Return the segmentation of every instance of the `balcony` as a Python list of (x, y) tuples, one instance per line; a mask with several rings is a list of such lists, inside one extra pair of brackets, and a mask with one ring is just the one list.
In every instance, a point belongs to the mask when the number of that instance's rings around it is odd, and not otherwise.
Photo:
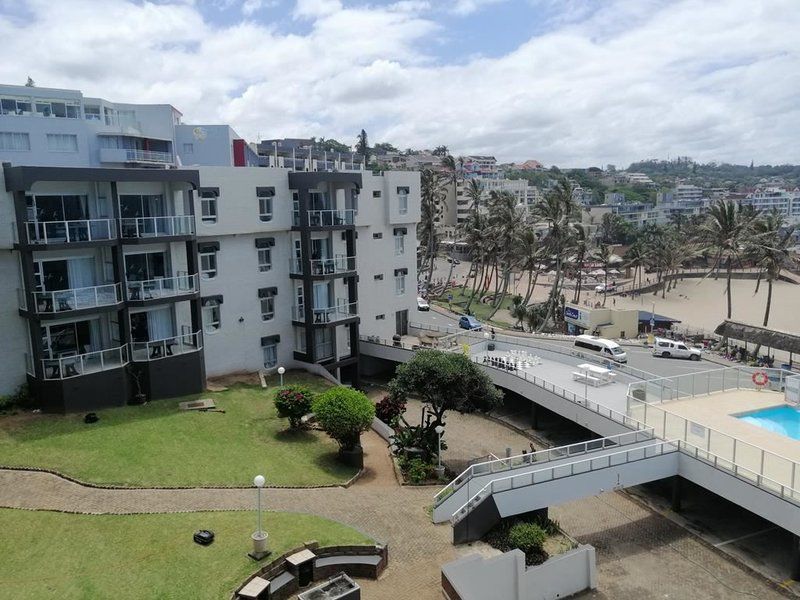
[(165, 277), (139, 281), (130, 281), (126, 280), (125, 284), (128, 301), (145, 301), (176, 297), (195, 293), (199, 291), (197, 275), (179, 275), (174, 277)]
[(168, 165), (174, 163), (174, 158), (172, 152), (165, 152), (145, 150), (131, 149), (101, 148), (99, 152), (99, 159), (101, 163), (128, 163), (149, 164)]
[(148, 362), (198, 351), (201, 349), (199, 332), (191, 333), (153, 341), (131, 343), (131, 354), (133, 362)]
[[(339, 298), (336, 306), (321, 308), (313, 308), (313, 324), (328, 324), (346, 320), (357, 316), (357, 302), (348, 303), (345, 299)], [(305, 321), (304, 308), (295, 306), (293, 309), (293, 320), (298, 321)]]
[(27, 243), (33, 245), (62, 244), (82, 243), (111, 240), (116, 239), (117, 235), (116, 223), (113, 219), (86, 219), (84, 220), (47, 221), (30, 221), (24, 223)]
[[(117, 283), (96, 286), (53, 291), (45, 291), (33, 292), (34, 302), (33, 310), (36, 314), (47, 315), (66, 313), (72, 311), (84, 310), (116, 305), (122, 301), (121, 292), (121, 285)], [(19, 288), (20, 307), (23, 311), (27, 309), (25, 291)]]
[[(307, 210), (308, 226), (313, 227), (332, 227), (351, 226), (355, 224), (355, 219), (357, 211), (354, 209), (325, 209), (321, 210)], [(299, 226), (300, 218), (299, 212), (293, 211), (293, 226)]]
[(195, 234), (194, 215), (178, 215), (178, 216), (144, 217), (120, 218), (120, 234), (122, 239), (137, 239), (159, 237), (190, 236)]
[(44, 379), (49, 380), (61, 380), (124, 367), (129, 361), (128, 346), (120, 346), (120, 347), (80, 354), (65, 353), (57, 358), (47, 358), (42, 360)]
[[(311, 275), (333, 275), (356, 271), (356, 256), (337, 255), (333, 258), (315, 259), (311, 261)], [(298, 258), (290, 259), (290, 274), (299, 275), (303, 275), (302, 266), (302, 260)]]

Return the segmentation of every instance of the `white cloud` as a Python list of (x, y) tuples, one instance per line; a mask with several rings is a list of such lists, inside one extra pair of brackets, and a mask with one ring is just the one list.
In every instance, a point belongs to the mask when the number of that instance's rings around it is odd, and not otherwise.
[(465, 16), (473, 14), (485, 6), (492, 4), (495, 4), (508, 1), (506, 0), (455, 0), (451, 5), (449, 9), (451, 12), (461, 16)]
[[(447, 65), (433, 55), (443, 31), (427, 3), (409, 0), (383, 5), (331, 0), (299, 0), (291, 16), (301, 19), (302, 34), (281, 32), (274, 23), (262, 24), (255, 18), (260, 2), (243, 1), (241, 11), (254, 10), (244, 22), (224, 27), (210, 23), (192, 3), (130, 3), (123, 0), (107, 0), (99, 12), (94, 0), (73, 0), (69, 3), (31, 0), (7, 19), (0, 3), (0, 32), (5, 54), (16, 60), (0, 62), (0, 82), (22, 83), (29, 74), (42, 86), (81, 89), (86, 95), (131, 102), (172, 103), (182, 111), (186, 122), (229, 122), (246, 138), (321, 135), (352, 143), (362, 126), (374, 141), (390, 141), (400, 147), (430, 147), (444, 142), (456, 153), (490, 153), (507, 160), (530, 158), (563, 165), (623, 164), (639, 158), (688, 155), (701, 160), (799, 162), (796, 140), (800, 131), (800, 52), (795, 41), (800, 19), (794, 0), (703, 2), (699, 0), (618, 0), (606, 2), (602, 11), (587, 12), (574, 1), (551, 22), (551, 29), (498, 58), (474, 58), (463, 64)], [(486, 32), (487, 38), (503, 36), (505, 32)], [(22, 23), (19, 12), (32, 15)]]

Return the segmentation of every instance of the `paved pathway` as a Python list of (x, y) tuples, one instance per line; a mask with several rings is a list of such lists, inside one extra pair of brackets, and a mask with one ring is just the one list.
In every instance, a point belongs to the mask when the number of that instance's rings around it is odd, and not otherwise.
[[(622, 493), (610, 493), (552, 508), (551, 515), (573, 536), (598, 548), (600, 591), (585, 596), (618, 600), (660, 598), (720, 598), (753, 597), (769, 599), (782, 597), (760, 579), (711, 550), (676, 525), (643, 508)], [(365, 597), (375, 600), (403, 599), (432, 600), (441, 598), (440, 565), (466, 553), (487, 551), (484, 544), (454, 547), (450, 525), (432, 525), (427, 512), (435, 489), (398, 486), (383, 440), (370, 431), (364, 437), (366, 473), (350, 488), (299, 489), (268, 489), (265, 498), (268, 509), (313, 513), (348, 524), (390, 546), (390, 566), (378, 582), (362, 581)], [(132, 514), (136, 513), (217, 510), (251, 510), (253, 489), (117, 490), (88, 488), (47, 473), (0, 470), (0, 507), (56, 510), (71, 512)], [(472, 435), (488, 445), (525, 447), (527, 439), (495, 424), (489, 427), (485, 419), (474, 416), (452, 420), (460, 435)]]

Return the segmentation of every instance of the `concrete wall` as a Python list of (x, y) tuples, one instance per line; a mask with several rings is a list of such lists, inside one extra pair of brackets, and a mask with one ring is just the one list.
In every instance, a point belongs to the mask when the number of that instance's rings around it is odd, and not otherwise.
[(442, 580), (444, 596), (450, 600), (481, 600), (489, 598), (508, 600), (553, 600), (570, 596), (584, 590), (596, 588), (597, 579), (595, 549), (588, 545), (582, 545), (577, 548), (549, 559), (541, 565), (525, 568), (525, 554), (516, 549), (488, 559), (477, 555), (471, 555), (444, 565), (442, 569)]

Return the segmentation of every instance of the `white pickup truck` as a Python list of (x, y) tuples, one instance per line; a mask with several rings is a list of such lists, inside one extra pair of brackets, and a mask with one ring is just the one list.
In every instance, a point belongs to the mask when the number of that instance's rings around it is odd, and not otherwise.
[(701, 352), (699, 349), (690, 347), (683, 342), (660, 338), (656, 338), (653, 348), (653, 355), (666, 358), (685, 358), (697, 361), (701, 360)]

